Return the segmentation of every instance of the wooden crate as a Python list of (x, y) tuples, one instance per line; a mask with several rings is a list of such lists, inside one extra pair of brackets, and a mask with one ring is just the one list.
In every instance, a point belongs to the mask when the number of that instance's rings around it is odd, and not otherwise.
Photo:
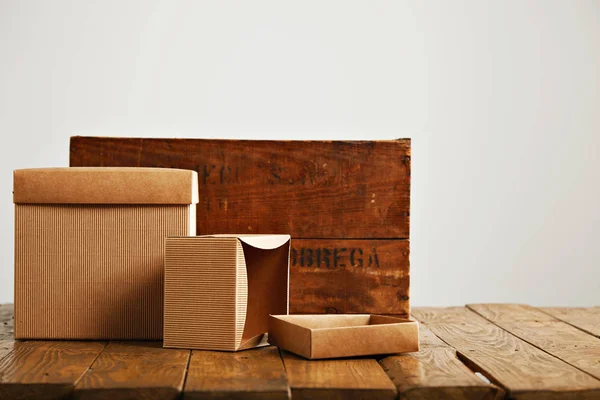
[(292, 236), (290, 305), (292, 313), (366, 313), (409, 314), (409, 302), (410, 139), (387, 141), (261, 141), (239, 140), (116, 138), (97, 137), (72, 137), (70, 151), (70, 166), (138, 166), (194, 169), (199, 173), (200, 197), (197, 212), (198, 234), (229, 233), (286, 233)]

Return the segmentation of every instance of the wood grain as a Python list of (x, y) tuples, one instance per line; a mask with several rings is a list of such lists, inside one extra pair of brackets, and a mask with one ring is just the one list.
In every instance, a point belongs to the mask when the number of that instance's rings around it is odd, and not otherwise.
[(590, 334), (600, 338), (600, 307), (560, 308), (562, 307), (549, 307), (545, 308), (541, 308), (542, 311), (554, 317), (578, 328)]
[(0, 304), (0, 340), (12, 339), (14, 335), (14, 306), (11, 304)]
[(5, 356), (12, 350), (14, 342), (14, 308), (12, 304), (1, 304), (0, 307), (0, 360)]
[(467, 307), (505, 330), (531, 344), (593, 376), (600, 379), (600, 340), (531, 306), (515, 304), (472, 304)]
[(596, 399), (600, 397), (600, 381), (511, 334), (464, 307), (453, 308), (420, 308), (413, 310), (413, 315), (426, 324), (437, 336), (457, 350), (461, 359), (467, 363), (472, 370), (480, 371), (493, 382), (503, 387), (512, 399)]
[(409, 300), (410, 271), (409, 264), (409, 240), (352, 240), (330, 239), (293, 239), (290, 261), (290, 313), (367, 313), (408, 315), (410, 311)]
[(459, 360), (454, 349), (444, 343), (421, 323), (420, 330), (421, 351), (414, 353), (390, 356), (379, 361), (384, 370), (395, 384), (402, 399), (414, 400), (429, 399), (488, 400), (500, 399), (504, 397), (504, 392), (495, 385), (485, 383)]
[(70, 166), (137, 166), (193, 169), (199, 173), (200, 199), (197, 216), (199, 234), (224, 233), (284, 233), (296, 238), (409, 238), (410, 198), (410, 138), (391, 141), (263, 141), (189, 139), (161, 139), (82, 137), (71, 137)]
[(284, 367), (278, 349), (272, 346), (234, 353), (193, 350), (190, 362), (184, 390), (184, 399), (286, 399), (290, 398), (290, 392)]
[(82, 377), (105, 346), (106, 342), (39, 341), (20, 341), (14, 343), (10, 352), (0, 360), (0, 399), (60, 399), (69, 394), (74, 386)]
[(10, 352), (14, 347), (14, 340), (10, 339), (0, 339), (0, 360), (1, 360), (10, 353)]
[(288, 352), (282, 352), (293, 400), (304, 399), (395, 399), (397, 394), (395, 386), (391, 381), (375, 359), (365, 358), (329, 360), (314, 360), (310, 361)]
[(164, 349), (161, 342), (122, 342), (110, 342), (76, 386), (73, 395), (73, 399), (102, 399), (109, 398), (113, 400), (126, 399), (177, 399), (180, 395), (184, 382), (190, 351), (186, 350)]

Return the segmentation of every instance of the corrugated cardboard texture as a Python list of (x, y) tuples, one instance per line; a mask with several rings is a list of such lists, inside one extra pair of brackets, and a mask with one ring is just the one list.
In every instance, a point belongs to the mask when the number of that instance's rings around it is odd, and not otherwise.
[(185, 235), (195, 231), (194, 205), (49, 205), (15, 204), (15, 339), (160, 339), (162, 335), (163, 307), (163, 273), (164, 237), (171, 235)]
[(366, 314), (359, 315), (271, 315), (269, 322), (269, 342), (281, 348), (295, 353), (309, 359), (316, 359), (388, 354), (419, 351), (418, 321)]
[(276, 248), (260, 242), (260, 238), (250, 238), (245, 241), (243, 237), (225, 235), (208, 237), (174, 237), (166, 239), (165, 262), (165, 292), (164, 347), (234, 351), (266, 344), (266, 335), (269, 315), (277, 311), (288, 313), (289, 261), (289, 236), (285, 236), (283, 243), (280, 238)]
[(180, 169), (153, 168), (95, 167), (88, 168), (81, 167), (77, 168), (50, 168), (14, 170), (14, 182), (13, 199), (14, 203), (45, 204), (198, 204), (198, 190), (197, 175), (195, 171)]

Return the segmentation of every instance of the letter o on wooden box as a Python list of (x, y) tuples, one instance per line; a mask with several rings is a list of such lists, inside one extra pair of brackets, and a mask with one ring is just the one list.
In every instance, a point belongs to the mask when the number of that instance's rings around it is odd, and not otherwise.
[(233, 351), (266, 345), (270, 314), (289, 314), (289, 263), (290, 235), (211, 235), (209, 236), (171, 237), (166, 239), (165, 260), (165, 301), (164, 324), (164, 347)]
[(195, 204), (199, 201), (196, 171), (158, 168), (59, 168), (14, 170), (15, 234), (15, 339), (161, 339), (163, 318), (164, 241), (167, 236), (193, 234), (196, 229)]

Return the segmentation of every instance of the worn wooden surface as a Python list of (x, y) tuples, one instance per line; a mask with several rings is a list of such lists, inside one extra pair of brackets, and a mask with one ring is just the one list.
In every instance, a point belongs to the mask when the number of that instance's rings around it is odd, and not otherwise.
[(196, 170), (199, 175), (199, 204), (197, 210), (198, 234), (225, 233), (283, 233), (292, 235), (290, 306), (293, 313), (355, 313), (408, 314), (410, 310), (409, 280), (410, 158), (410, 139), (372, 142), (356, 141), (249, 141), (233, 140), (72, 137), (70, 149), (70, 166), (134, 166), (182, 168)]
[(72, 137), (70, 148), (70, 166), (135, 166), (180, 168), (196, 170), (199, 174), (200, 198), (198, 209), (198, 232), (202, 234), (223, 233), (284, 233), (296, 238), (408, 238), (410, 210), (410, 139), (387, 141), (289, 141), (113, 138), (99, 137)]
[(493, 382), (504, 388), (513, 399), (556, 399), (560, 398), (595, 399), (600, 398), (600, 381), (540, 349), (518, 338), (465, 307), (453, 308), (426, 308), (414, 310), (414, 316), (426, 324), (434, 334), (456, 349), (470, 368), (481, 372)]
[(600, 338), (600, 307), (574, 308), (565, 308), (556, 307), (552, 308), (541, 308), (541, 310), (554, 317), (572, 325), (590, 334)]
[(11, 304), (4, 305), (0, 305), (0, 360), (5, 355), (12, 349), (14, 341), (13, 342), (14, 330), (14, 306)]
[(293, 399), (395, 399), (397, 394), (395, 386), (378, 364), (375, 359), (367, 358), (331, 360), (320, 360), (308, 361), (296, 355), (283, 351), (282, 354), (286, 369)]
[(405, 354), (386, 357), (379, 362), (397, 387), (400, 397), (409, 400), (432, 399), (483, 400), (503, 399), (504, 394), (503, 390), (492, 384), (488, 384), (478, 377), (458, 359), (455, 349), (444, 343), (429, 330), (425, 325), (421, 324), (420, 329), (420, 342), (421, 350), (416, 353)]
[(75, 387), (73, 397), (80, 400), (103, 399), (110, 395), (111, 400), (130, 399), (151, 399), (162, 400), (177, 399), (182, 389), (190, 352), (186, 350), (180, 350), (164, 349), (161, 342), (152, 342), (121, 341), (109, 343)]
[(102, 342), (46, 341), (21, 341), (15, 342), (11, 351), (0, 360), (0, 399), (58, 399), (69, 394), (104, 348), (106, 343)]
[(184, 392), (185, 399), (205, 399), (209, 398), (218, 399), (289, 399), (290, 391), (284, 366), (277, 347), (270, 346), (248, 351), (234, 353), (193, 350), (190, 362)]
[(405, 240), (377, 240), (297, 239), (292, 241), (292, 249), (290, 257), (290, 313), (352, 313), (409, 314), (409, 242)]
[(271, 346), (236, 353), (163, 349), (160, 342), (119, 342), (13, 341), (10, 325), (12, 318), (12, 306), (0, 305), (0, 339), (10, 344), (8, 352), (0, 353), (0, 399), (151, 399), (290, 399), (314, 398), (319, 399), (374, 398), (434, 400), (440, 399), (489, 400), (537, 399), (546, 400), (579, 399), (600, 399), (600, 381), (596, 373), (600, 358), (600, 338), (550, 316), (559, 314), (562, 320), (589, 320), (589, 313), (578, 309), (541, 309), (520, 305), (478, 305), (464, 307), (415, 309), (413, 315), (421, 321), (421, 352), (383, 357), (309, 361)]
[(529, 343), (595, 377), (600, 379), (600, 354), (599, 339), (586, 333), (531, 306), (514, 304), (474, 304), (467, 307), (508, 332)]

